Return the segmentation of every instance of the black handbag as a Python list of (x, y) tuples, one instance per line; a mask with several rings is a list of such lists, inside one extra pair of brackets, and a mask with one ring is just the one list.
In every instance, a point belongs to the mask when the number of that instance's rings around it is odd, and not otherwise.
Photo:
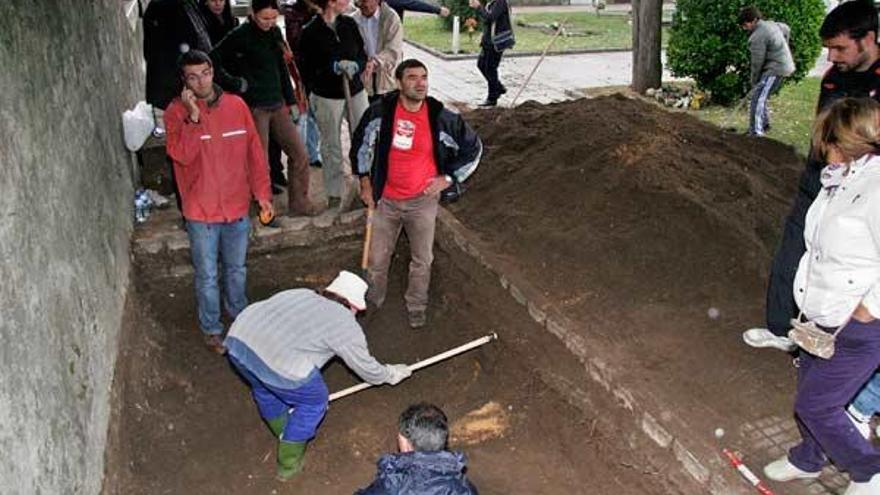
[(491, 25), (491, 41), (496, 51), (502, 51), (511, 48), (515, 45), (515, 37), (512, 28), (512, 24), (510, 4), (507, 2), (507, 10), (508, 28), (505, 30), (500, 32), (496, 32), (497, 21)]

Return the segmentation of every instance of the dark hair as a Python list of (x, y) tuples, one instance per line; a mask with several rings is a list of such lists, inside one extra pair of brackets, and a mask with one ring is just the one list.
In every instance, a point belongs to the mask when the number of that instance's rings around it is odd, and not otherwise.
[(427, 73), (427, 68), (424, 63), (416, 59), (406, 59), (397, 66), (395, 70), (395, 78), (402, 81), (405, 70), (413, 68), (423, 68)]
[(319, 289), (318, 293), (325, 298), (331, 300), (340, 304), (349, 309), (353, 308), (356, 309), (346, 298), (340, 295), (330, 291), (327, 291), (325, 287), (324, 289)]
[(829, 39), (844, 34), (853, 40), (864, 38), (870, 32), (875, 33), (875, 39), (878, 31), (878, 15), (871, 0), (856, 0), (841, 4), (830, 12), (825, 18), (820, 28), (819, 34), (822, 39)]
[(269, 8), (279, 10), (279, 8), (277, 0), (252, 0), (251, 5), (251, 9), (254, 14), (264, 9)]
[(422, 402), (408, 407), (400, 416), (398, 426), (400, 434), (410, 441), (415, 451), (436, 451), (445, 450), (448, 436), (448, 420), (443, 411), (433, 404)]
[(314, 5), (320, 9), (322, 10), (326, 9), (327, 6), (330, 0), (313, 0)]
[(178, 72), (182, 77), (185, 66), (189, 66), (206, 64), (210, 67), (213, 66), (212, 61), (209, 55), (201, 50), (192, 49), (183, 53), (179, 56), (177, 64), (178, 68)]
[(743, 7), (740, 11), (738, 15), (738, 22), (740, 26), (748, 22), (759, 20), (762, 18), (761, 12), (759, 10), (755, 5)]

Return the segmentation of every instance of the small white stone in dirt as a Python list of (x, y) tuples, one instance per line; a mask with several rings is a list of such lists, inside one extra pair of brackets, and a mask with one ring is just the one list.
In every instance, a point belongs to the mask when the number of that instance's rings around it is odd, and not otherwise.
[(167, 295), (171, 298), (174, 298), (175, 297), (175, 293), (172, 292)]
[(722, 428), (716, 428), (714, 432), (715, 437), (719, 439), (723, 437), (725, 434), (725, 430)]
[(511, 411), (513, 410), (513, 405), (508, 405), (508, 410), (512, 410)]
[(715, 307), (711, 307), (707, 310), (707, 314), (709, 318), (714, 320), (715, 319), (719, 318), (720, 314), (720, 310)]
[(167, 427), (169, 431), (173, 431), (174, 430), (174, 426), (173, 423), (169, 423), (167, 426)]

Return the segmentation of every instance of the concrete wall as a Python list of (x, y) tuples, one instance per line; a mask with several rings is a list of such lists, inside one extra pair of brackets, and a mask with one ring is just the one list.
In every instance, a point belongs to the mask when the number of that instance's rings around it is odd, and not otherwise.
[(109, 416), (109, 398), (124, 299), (128, 285), (132, 186), (130, 154), (123, 148), (120, 114), (143, 94), (138, 35), (123, 12), (130, 2), (119, 0), (3, 0), (0, 4), (0, 367), (0, 494), (48, 494), (99, 493), (103, 476), (103, 459)]

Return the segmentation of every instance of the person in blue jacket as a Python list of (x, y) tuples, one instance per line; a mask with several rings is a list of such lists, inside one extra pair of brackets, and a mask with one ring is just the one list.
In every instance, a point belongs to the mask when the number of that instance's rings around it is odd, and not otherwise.
[(466, 459), (464, 454), (447, 450), (448, 422), (446, 415), (437, 406), (427, 403), (419, 403), (408, 407), (399, 417), (398, 426), (398, 443), (399, 453), (383, 455), (377, 463), (377, 474), (375, 480), (367, 487), (357, 491), (355, 495), (402, 495), (406, 494), (431, 495), (477, 495), (478, 491), (466, 476)]

